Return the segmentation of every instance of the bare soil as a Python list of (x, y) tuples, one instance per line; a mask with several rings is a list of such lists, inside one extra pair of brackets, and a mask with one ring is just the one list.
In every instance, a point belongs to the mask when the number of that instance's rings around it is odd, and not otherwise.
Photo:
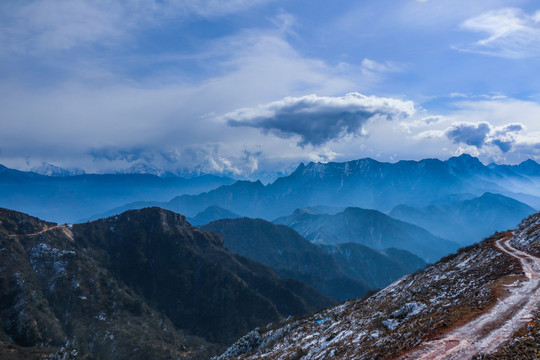
[(421, 359), (425, 360), (460, 359), (470, 359), (479, 354), (481, 355), (493, 353), (504, 343), (511, 339), (513, 334), (528, 323), (535, 317), (540, 301), (540, 259), (534, 256), (516, 249), (510, 245), (513, 234), (509, 233), (495, 243), (498, 248), (509, 255), (519, 260), (526, 278), (525, 281), (514, 278), (515, 282), (508, 284), (509, 281), (499, 282), (493, 290), (499, 297), (495, 305), (488, 310), (471, 321), (446, 333), (442, 337), (423, 343), (418, 347), (400, 357), (399, 359)]

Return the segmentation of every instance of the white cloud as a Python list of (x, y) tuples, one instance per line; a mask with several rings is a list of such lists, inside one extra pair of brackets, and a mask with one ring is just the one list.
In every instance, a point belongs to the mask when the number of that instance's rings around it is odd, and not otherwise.
[(533, 18), (534, 22), (538, 22), (536, 23), (540, 22), (540, 9), (538, 12), (537, 10), (533, 16)]
[(465, 122), (473, 120), (477, 122), (482, 121), (488, 122), (495, 126), (504, 126), (510, 121), (515, 121), (524, 124), (529, 131), (540, 131), (540, 122), (537, 121), (540, 116), (540, 103), (533, 101), (529, 101), (510, 98), (503, 98), (505, 99), (475, 100), (459, 101), (452, 104), (453, 111), (450, 115), (458, 122)]
[(362, 62), (362, 67), (364, 71), (373, 72), (399, 72), (403, 70), (403, 67), (394, 63), (388, 61), (383, 63), (377, 62), (373, 60), (366, 58), (364, 58)]
[(445, 132), (442, 130), (425, 130), (413, 136), (413, 138), (418, 140), (433, 139), (439, 139), (444, 137)]
[[(261, 19), (235, 15), (235, 30), (220, 31), (225, 21), (219, 20), (216, 33), (209, 27), (194, 47), (168, 46), (174, 31), (188, 31), (194, 22), (199, 33), (202, 17), (211, 27), (216, 17), (239, 12), (272, 0), (189, 1), (147, 0), (110, 2), (103, 0), (39, 0), (0, 2), (0, 65), (6, 65), (0, 84), (0, 162), (16, 165), (30, 159), (38, 164), (44, 161), (83, 167), (88, 170), (131, 166), (141, 161), (171, 168), (200, 166), (201, 171), (247, 174), (260, 171), (270, 164), (277, 167), (303, 160), (331, 161), (370, 156), (383, 160), (404, 158), (443, 157), (454, 151), (466, 149), (482, 154), (498, 154), (512, 146), (505, 156), (537, 154), (538, 150), (540, 104), (503, 98), (490, 90), (514, 92), (495, 75), (496, 84), (478, 77), (471, 79), (468, 65), (454, 61), (462, 56), (455, 52), (442, 62), (437, 46), (446, 50), (454, 40), (449, 31), (469, 17), (467, 36), (481, 35), (480, 41), (463, 48), (469, 51), (503, 52), (523, 38), (521, 51), (534, 51), (534, 36), (540, 21), (540, 11), (530, 15), (516, 10), (515, 14), (486, 11), (503, 5), (502, 0), (489, 0), (471, 3), (464, 0), (404, 1), (387, 11), (379, 1), (363, 2), (356, 13), (347, 8), (331, 17), (341, 24), (342, 14), (349, 15), (348, 32), (337, 32), (320, 22), (320, 32), (312, 32), (316, 17), (307, 19), (300, 10), (293, 15), (272, 5), (252, 12)], [(491, 128), (482, 148), (453, 142), (444, 135), (451, 123), (489, 123)], [(417, 98), (437, 91), (448, 94), (442, 101), (452, 103), (443, 116), (424, 110), (412, 116), (414, 104), (397, 99), (405, 92)], [(386, 108), (381, 104), (368, 108), (366, 99), (359, 96), (354, 100), (365, 103), (357, 106), (341, 95), (354, 91), (380, 95), (368, 98), (396, 100)], [(140, 37), (164, 35), (163, 42), (147, 48)], [(246, 126), (232, 128), (217, 115), (226, 113)], [(509, 122), (523, 123), (528, 131), (512, 132), (502, 131)], [(440, 72), (445, 63), (468, 72), (463, 83), (454, 70)], [(406, 117), (405, 122), (368, 121), (373, 117)], [(478, 90), (490, 95), (483, 98), (470, 89), (484, 80), (487, 85)], [(436, 38), (436, 42), (418, 41), (418, 30)], [(439, 88), (441, 77), (463, 85)], [(430, 81), (437, 84), (436, 91), (419, 85)], [(294, 116), (298, 129), (282, 119)], [(261, 135), (260, 128), (281, 136)], [(482, 20), (472, 16), (484, 13), (490, 17)], [(439, 105), (436, 95), (427, 103)], [(401, 56), (412, 48), (413, 56)], [(395, 41), (396, 30), (403, 42)], [(343, 44), (354, 44), (354, 51)]]
[(418, 118), (414, 119), (410, 121), (402, 121), (400, 124), (401, 128), (408, 132), (408, 133), (412, 133), (412, 130), (418, 128), (432, 127), (435, 125), (451, 121), (450, 117), (439, 115), (429, 115)]
[(461, 24), (463, 29), (475, 32), (486, 34), (488, 36), (471, 44), (459, 47), (457, 49), (464, 51), (509, 58), (521, 58), (540, 55), (540, 25), (538, 21), (538, 12), (532, 15), (527, 14), (523, 10), (516, 8), (505, 8), (500, 10), (490, 11), (481, 15), (467, 20)]
[[(340, 68), (316, 59), (303, 56), (292, 47), (281, 30), (272, 28), (263, 30), (249, 30), (209, 43), (205, 50), (209, 53), (214, 69), (213, 75), (195, 83), (179, 81), (175, 73), (164, 74), (137, 82), (118, 76), (106, 67), (91, 68), (91, 74), (84, 73), (87, 69), (71, 74), (68, 80), (45, 90), (24, 84), (0, 83), (0, 130), (0, 162), (17, 167), (31, 159), (34, 165), (44, 161), (81, 167), (91, 171), (128, 167), (138, 162), (158, 164), (167, 170), (196, 166), (199, 160), (205, 170), (213, 172), (225, 171), (229, 173), (246, 175), (259, 170), (261, 161), (279, 162), (284, 159), (305, 159), (310, 149), (302, 150), (289, 141), (265, 137), (256, 130), (247, 128), (233, 128), (215, 121), (215, 114), (230, 112), (243, 106), (253, 106), (291, 95), (301, 96), (306, 93), (332, 94), (348, 92), (355, 87), (354, 81), (362, 78), (346, 77)], [(88, 78), (95, 79), (95, 73), (107, 74), (99, 84), (87, 82)], [(190, 158), (188, 149), (199, 156)]]
[(460, 145), (458, 148), (453, 151), (449, 153), (453, 156), (459, 156), (463, 154), (468, 154), (472, 156), (479, 157), (482, 155), (480, 149), (474, 146), (464, 145)]
[(320, 149), (318, 150), (320, 151), (314, 151), (310, 152), (307, 154), (307, 158), (309, 161), (316, 162), (326, 163), (334, 160), (341, 154), (337, 153), (329, 148), (330, 147), (324, 147)]

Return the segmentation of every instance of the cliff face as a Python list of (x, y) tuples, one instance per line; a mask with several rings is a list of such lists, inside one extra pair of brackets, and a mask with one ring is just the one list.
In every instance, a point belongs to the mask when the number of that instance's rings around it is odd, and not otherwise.
[(75, 352), (80, 359), (92, 353), (92, 358), (131, 359), (206, 358), (250, 329), (273, 322), (289, 315), (299, 315), (330, 305), (332, 301), (299, 282), (283, 280), (267, 267), (233, 254), (225, 249), (220, 236), (198, 230), (190, 225), (183, 216), (157, 208), (128, 211), (115, 217), (69, 227), (48, 223), (23, 214), (5, 210), (0, 211), (0, 353), (26, 359), (30, 353)]

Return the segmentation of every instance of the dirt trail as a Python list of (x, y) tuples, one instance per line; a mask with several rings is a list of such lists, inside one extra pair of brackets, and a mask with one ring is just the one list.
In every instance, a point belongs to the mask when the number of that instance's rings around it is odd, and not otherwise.
[(446, 334), (443, 338), (423, 343), (416, 349), (400, 357), (399, 360), (412, 359), (432, 360), (469, 359), (475, 355), (492, 353), (501, 345), (510, 339), (513, 333), (532, 320), (540, 302), (540, 259), (516, 249), (510, 245), (512, 234), (496, 242), (497, 247), (511, 256), (520, 260), (525, 274), (528, 280), (508, 287), (510, 294), (497, 302), (495, 306), (472, 321)]
[(46, 232), (56, 229), (65, 227), (65, 225), (57, 225), (52, 227), (46, 228), (36, 233), (26, 234), (9, 234), (8, 237), (13, 237), (30, 236), (37, 236)]

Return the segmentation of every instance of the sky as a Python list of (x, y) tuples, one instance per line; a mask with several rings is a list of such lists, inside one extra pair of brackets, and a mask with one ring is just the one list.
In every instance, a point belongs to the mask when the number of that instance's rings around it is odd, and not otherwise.
[(283, 0), (146, 0), (126, 1), (80, 0), (7, 0), (0, 2), (0, 164), (25, 171), (47, 163), (67, 168), (80, 168), (88, 172), (105, 172), (148, 167), (183, 173), (213, 173), (245, 178), (268, 178), (289, 172), (303, 161), (344, 161), (367, 157), (381, 161), (416, 160), (433, 157), (444, 159), (467, 152), (485, 163), (515, 164), (531, 158), (540, 161), (540, 4), (533, 0), (365, 0), (361, 1)]

